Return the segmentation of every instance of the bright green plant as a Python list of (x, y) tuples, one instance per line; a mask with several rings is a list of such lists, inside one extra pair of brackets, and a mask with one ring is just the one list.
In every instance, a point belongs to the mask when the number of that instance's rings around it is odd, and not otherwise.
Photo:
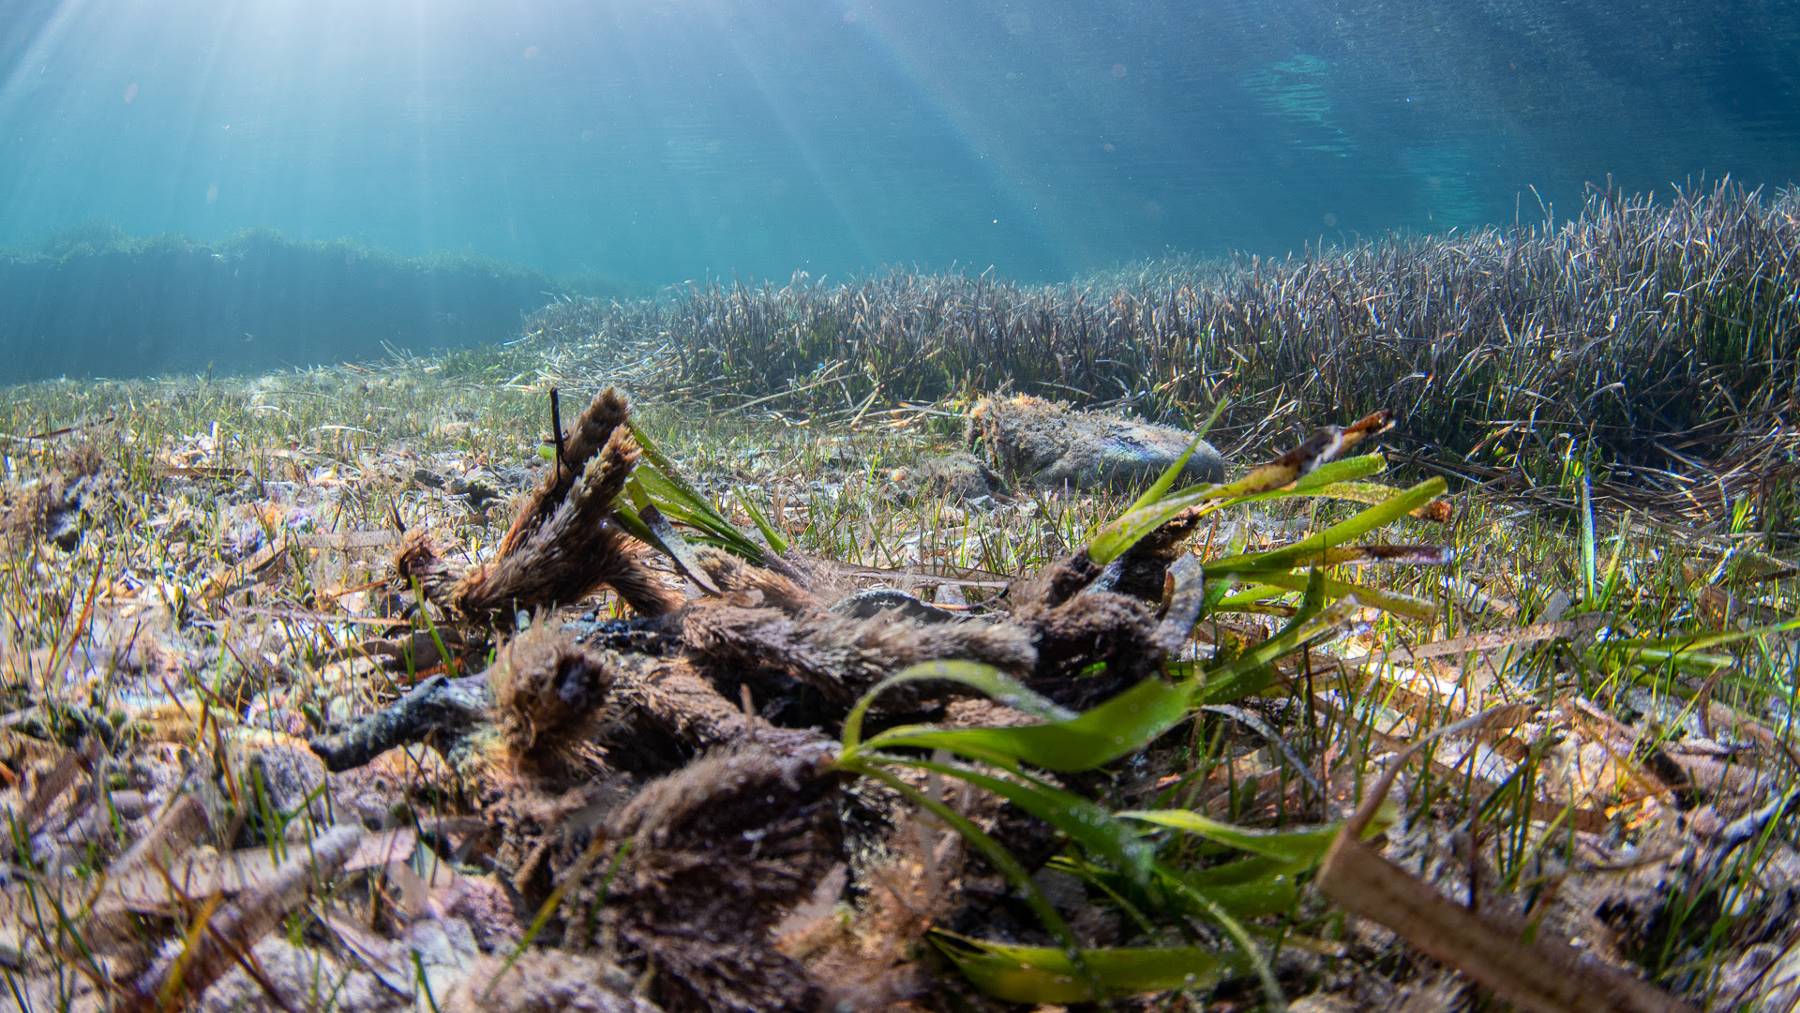
[[(1402, 491), (1364, 482), (1385, 466), (1379, 455), (1325, 461), (1360, 435), (1354, 428), (1322, 443), (1316, 454), (1292, 453), (1233, 482), (1170, 491), (1179, 463), (1122, 515), (1098, 529), (1086, 552), (1099, 565), (1118, 558), (1149, 533), (1174, 519), (1285, 497), (1338, 497), (1373, 504), (1352, 517), (1281, 549), (1231, 554), (1205, 562), (1203, 572), (1214, 588), (1206, 616), (1249, 607), (1255, 595), (1302, 593), (1293, 617), (1273, 637), (1233, 657), (1177, 662), (1083, 713), (1070, 713), (1015, 679), (975, 664), (948, 662), (919, 665), (884, 680), (858, 702), (844, 724), (839, 767), (887, 785), (953, 828), (1012, 882), (1059, 946), (1022, 946), (938, 932), (932, 941), (974, 984), (995, 997), (1020, 1002), (1094, 1001), (1149, 991), (1208, 988), (1224, 977), (1254, 972), (1275, 1007), (1283, 1000), (1250, 920), (1295, 909), (1300, 879), (1318, 866), (1338, 826), (1275, 833), (1244, 828), (1183, 808), (1120, 812), (1058, 785), (1053, 775), (1093, 771), (1144, 750), (1205, 707), (1246, 699), (1274, 686), (1278, 661), (1331, 639), (1365, 608), (1385, 609), (1404, 615), (1429, 615), (1429, 604), (1328, 578), (1321, 568), (1341, 560), (1443, 561), (1448, 554), (1429, 546), (1383, 547), (1381, 554), (1356, 549), (1360, 538), (1423, 507), (1445, 489), (1436, 478)], [(1076, 875), (1141, 920), (1142, 946), (1086, 949), (1022, 862), (994, 837), (916, 784), (908, 773), (954, 779), (997, 796), (1057, 829), (1069, 845), (1054, 867)], [(999, 727), (898, 726), (864, 737), (870, 703), (892, 687), (921, 680), (953, 682), (998, 700), (1033, 719), (1030, 723)], [(1234, 946), (1225, 952), (1171, 940), (1186, 917), (1214, 924)]]

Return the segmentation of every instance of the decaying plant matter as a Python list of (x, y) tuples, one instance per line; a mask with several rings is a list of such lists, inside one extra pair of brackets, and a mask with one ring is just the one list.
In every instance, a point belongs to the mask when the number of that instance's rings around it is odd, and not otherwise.
[(639, 551), (608, 516), (635, 463), (637, 451), (624, 424), (628, 410), (622, 398), (610, 391), (596, 398), (581, 416), (566, 443), (559, 433), (556, 465), (531, 495), (506, 534), (494, 559), (464, 574), (455, 575), (421, 534), (410, 537), (397, 558), (396, 575), (403, 583), (417, 583), (424, 592), (469, 622), (509, 627), (518, 612), (572, 604), (604, 584), (642, 615), (660, 615), (675, 606), (669, 592), (640, 566), (632, 555)]
[[(985, 613), (961, 616), (894, 591), (849, 592), (816, 563), (766, 550), (757, 562), (684, 540), (630, 477), (640, 456), (624, 401), (610, 390), (595, 398), (570, 435), (557, 434), (557, 464), (525, 503), (492, 560), (456, 575), (415, 531), (395, 558), (396, 579), (420, 592), (457, 643), (503, 641), (485, 672), (431, 677), (375, 715), (312, 744), (331, 769), (358, 766), (397, 744), (430, 740), (464, 776), (496, 837), (492, 859), (538, 916), (533, 944), (594, 953), (639, 975), (639, 996), (671, 1009), (798, 1009), (906, 1001), (921, 987), (917, 965), (928, 930), (1001, 924), (1047, 934), (1055, 947), (1005, 956), (1010, 977), (995, 978), (990, 944), (946, 931), (928, 937), (979, 988), (1001, 998), (1072, 1001), (1192, 984), (1232, 974), (1260, 976), (1272, 996), (1280, 991), (1230, 906), (1163, 861), (1127, 821), (1070, 792), (1210, 704), (1230, 702), (1266, 684), (1278, 659), (1328, 636), (1355, 612), (1358, 592), (1385, 609), (1418, 608), (1407, 598), (1302, 577), (1306, 600), (1283, 632), (1202, 674), (1181, 654), (1208, 602), (1207, 580), (1286, 581), (1295, 568), (1348, 557), (1432, 563), (1444, 555), (1429, 546), (1372, 546), (1348, 552), (1341, 540), (1434, 503), (1441, 480), (1412, 488), (1317, 536), (1284, 548), (1202, 562), (1182, 545), (1218, 507), (1283, 490), (1326, 493), (1375, 470), (1378, 458), (1333, 459), (1392, 423), (1386, 414), (1325, 431), (1234, 482), (1170, 491), (1178, 468), (1080, 550), (1012, 583)], [(1216, 919), (1237, 955), (1190, 947), (1107, 948), (1120, 930), (1074, 932), (1032, 878), (1070, 840), (1089, 864), (1064, 866), (1143, 906)], [(1317, 836), (1278, 851), (1282, 876), (1307, 871), (1324, 856)], [(880, 945), (844, 926), (831, 912), (845, 903), (886, 924)], [(578, 614), (574, 606), (600, 586), (615, 591), (624, 615)], [(1139, 816), (1172, 828), (1197, 825), (1181, 810)], [(938, 841), (910, 815), (915, 805), (952, 832)], [(646, 534), (671, 561), (674, 576), (654, 567)], [(517, 967), (501, 966), (487, 987), (503, 991)]]
[[(614, 945), (654, 972), (653, 998), (678, 1008), (809, 1008), (827, 986), (777, 947), (771, 928), (789, 909), (809, 899), (821, 877), (863, 852), (886, 853), (880, 829), (895, 817), (890, 798), (846, 792), (852, 777), (833, 766), (838, 728), (854, 704), (892, 674), (929, 661), (977, 661), (1070, 706), (1101, 698), (1151, 673), (1183, 644), (1197, 612), (1198, 567), (1174, 565), (1173, 537), (1192, 528), (1184, 518), (1110, 568), (1079, 554), (1012, 588), (1003, 614), (959, 618), (896, 592), (851, 594), (801, 559), (758, 565), (716, 549), (681, 545), (676, 567), (692, 570), (679, 593), (629, 533), (618, 500), (639, 454), (627, 427), (625, 402), (610, 390), (597, 397), (559, 446), (558, 463), (524, 504), (493, 559), (464, 574), (451, 573), (422, 532), (411, 532), (395, 558), (396, 579), (421, 591), (461, 641), (509, 631), (528, 609), (536, 618), (504, 643), (485, 673), (457, 678), (434, 676), (369, 720), (313, 744), (333, 769), (356, 765), (397, 744), (429, 738), (481, 786), (479, 793), (524, 867), (510, 871), (539, 904), (553, 882), (564, 912), (598, 908), (598, 937), (571, 913), (559, 921), (564, 946)], [(874, 722), (937, 715), (970, 689), (955, 682), (924, 681), (881, 695)], [(624, 618), (600, 621), (557, 612), (604, 585), (630, 610)], [(602, 906), (598, 870), (587, 849), (630, 840)], [(580, 833), (542, 814), (580, 810)], [(1107, 666), (1103, 678), (1078, 677), (1097, 662)]]

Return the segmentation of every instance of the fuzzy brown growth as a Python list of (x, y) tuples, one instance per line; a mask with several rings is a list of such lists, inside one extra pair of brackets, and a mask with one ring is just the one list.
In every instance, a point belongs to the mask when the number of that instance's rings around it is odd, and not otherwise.
[(1093, 563), (1085, 550), (1063, 559), (1033, 574), (1014, 580), (1008, 589), (1007, 596), (1013, 603), (1015, 612), (1053, 607), (1068, 600), (1092, 583), (1101, 574), (1101, 568)]
[(536, 764), (558, 760), (594, 726), (596, 713), (606, 702), (613, 678), (602, 654), (578, 644), (551, 623), (542, 623), (510, 640), (488, 672), (499, 720), (499, 726), (516, 762)]
[(106, 462), (97, 443), (85, 442), (76, 446), (56, 470), (40, 482), (0, 494), (0, 542), (22, 543), (29, 540), (45, 539), (64, 549), (72, 549), (81, 539), (83, 514), (96, 514), (111, 486), (105, 468)]
[[(1109, 567), (1097, 566), (1084, 549), (1014, 582), (1008, 587), (1012, 621), (1028, 630), (1038, 656), (1032, 685), (1067, 707), (1086, 707), (1154, 671), (1169, 653), (1169, 643), (1184, 643), (1192, 620), (1170, 621), (1174, 629), (1159, 629), (1159, 607), (1171, 589), (1186, 606), (1199, 602), (1200, 579), (1197, 567), (1170, 589), (1172, 568), (1180, 560), (1199, 520), (1194, 514), (1181, 514), (1149, 533)], [(1097, 661), (1106, 664), (1102, 679), (1077, 678), (1077, 674)]]
[(621, 746), (641, 748), (645, 740), (655, 740), (661, 754), (673, 754), (677, 763), (698, 751), (747, 738), (755, 725), (738, 702), (726, 699), (684, 659), (662, 660), (635, 654), (620, 654), (613, 657), (620, 677), (613, 693), (619, 705), (618, 715), (629, 722), (629, 727), (608, 729), (607, 746), (617, 754)]
[(823, 608), (824, 604), (813, 591), (788, 575), (753, 565), (738, 557), (712, 547), (696, 547), (695, 559), (722, 595), (741, 604), (770, 606), (790, 614), (795, 614)]
[(610, 387), (595, 397), (581, 415), (566, 440), (558, 433), (560, 457), (520, 510), (500, 544), (500, 554), (505, 555), (515, 550), (551, 519), (583, 475), (589, 463), (624, 425), (629, 415), (629, 408), (624, 398)]
[(614, 880), (603, 916), (621, 941), (640, 952), (655, 971), (651, 988), (653, 1000), (671, 1010), (809, 1010), (818, 1008), (821, 993), (800, 964), (776, 949), (772, 929), (790, 909), (809, 898), (820, 879), (841, 860), (842, 830), (837, 814), (839, 777), (826, 762), (829, 754), (817, 748), (789, 752), (750, 745), (714, 753), (643, 789), (622, 811), (614, 826), (614, 836), (633, 839), (633, 850)]
[(415, 584), (427, 600), (437, 604), (447, 604), (454, 586), (464, 576), (442, 558), (434, 541), (425, 528), (414, 528), (403, 536), (400, 548), (396, 551), (393, 562), (396, 590), (404, 596), (410, 596)]
[(1094, 662), (1105, 662), (1109, 685), (1116, 680), (1135, 682), (1164, 659), (1160, 651), (1148, 650), (1156, 641), (1156, 617), (1142, 600), (1108, 592), (1094, 592), (1018, 618), (1033, 630), (1039, 653), (1039, 678), (1071, 677)]
[[(832, 878), (822, 881), (815, 902), (797, 909), (780, 928), (782, 950), (803, 960), (826, 994), (824, 1008), (836, 1010), (919, 1010), (939, 1007), (919, 1004), (931, 988), (927, 934), (932, 927), (950, 923), (967, 901), (966, 848), (960, 835), (928, 817), (902, 810), (879, 851), (859, 863), (854, 917), (844, 918), (841, 898), (831, 891)], [(952, 792), (946, 801), (983, 826), (990, 824), (1000, 805), (996, 797), (972, 792)]]
[(864, 620), (819, 613), (795, 617), (776, 609), (704, 604), (695, 605), (683, 617), (683, 640), (702, 668), (717, 679), (741, 680), (779, 694), (790, 680), (815, 689), (826, 701), (846, 708), (884, 677), (919, 662), (956, 659), (981, 662), (1018, 676), (1031, 671), (1037, 659), (1028, 632), (1012, 625), (968, 622), (929, 624), (881, 615)]
[[(670, 611), (680, 600), (643, 565), (638, 549), (611, 521), (612, 503), (623, 489), (639, 453), (626, 428), (614, 427), (603, 448), (588, 460), (582, 474), (545, 520), (515, 525), (498, 557), (465, 577), (452, 592), (452, 604), (466, 617), (505, 626), (517, 610), (533, 611), (574, 603), (603, 585), (609, 585), (639, 614), (655, 615)], [(548, 484), (520, 516), (527, 519), (548, 500)]]

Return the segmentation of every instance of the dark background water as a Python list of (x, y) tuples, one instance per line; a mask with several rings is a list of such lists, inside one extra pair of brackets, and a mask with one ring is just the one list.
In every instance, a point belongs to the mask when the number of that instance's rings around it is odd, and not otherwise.
[(1639, 191), (1726, 172), (1753, 184), (1786, 184), (1800, 159), (1800, 8), (1789, 0), (1590, 2), (1583, 0), (1184, 0), (508, 0), (5, 0), (0, 45), (0, 245), (30, 244), (64, 226), (99, 219), (131, 231), (221, 238), (246, 227), (271, 227), (293, 238), (350, 238), (403, 253), (462, 250), (549, 271), (657, 283), (714, 273), (780, 277), (797, 268), (840, 274), (891, 264), (989, 266), (1019, 278), (1056, 278), (1144, 256), (1243, 249), (1282, 253), (1308, 240), (1510, 221), (1526, 186), (1568, 207), (1591, 180)]
[(1066, 279), (1146, 257), (1289, 252), (1307, 243), (1541, 219), (1540, 201), (1571, 210), (1592, 184), (1639, 192), (1731, 175), (1754, 186), (1786, 186), (1800, 161), (1800, 3), (1537, 0), (467, 0), (0, 0), (0, 252), (0, 361), (0, 378), (282, 366), (505, 338), (554, 291), (618, 292), (704, 277), (784, 279), (796, 269), (835, 279), (892, 265), (983, 270), (1027, 281)]

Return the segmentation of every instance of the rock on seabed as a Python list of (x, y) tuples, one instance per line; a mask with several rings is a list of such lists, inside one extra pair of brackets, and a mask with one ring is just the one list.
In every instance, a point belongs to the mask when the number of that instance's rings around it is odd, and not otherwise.
[[(1067, 405), (1026, 395), (984, 399), (971, 411), (971, 437), (1001, 469), (1041, 485), (1085, 488), (1146, 484), (1175, 462), (1194, 439), (1194, 433), (1118, 414), (1077, 411)], [(1186, 482), (1218, 482), (1225, 476), (1226, 461), (1214, 447), (1202, 440), (1188, 461), (1182, 476)]]

